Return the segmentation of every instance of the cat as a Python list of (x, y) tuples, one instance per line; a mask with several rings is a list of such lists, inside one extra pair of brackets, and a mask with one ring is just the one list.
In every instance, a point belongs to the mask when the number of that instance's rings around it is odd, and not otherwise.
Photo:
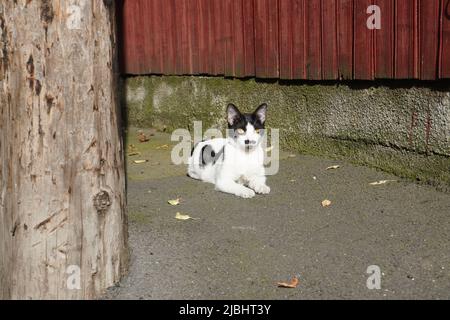
[(264, 135), (267, 108), (267, 104), (263, 103), (252, 113), (241, 113), (237, 107), (233, 104), (228, 104), (227, 109), (228, 134), (226, 138), (217, 138), (200, 142), (193, 149), (190, 157), (188, 161), (188, 175), (192, 178), (215, 184), (216, 191), (217, 190), (244, 198), (250, 198), (254, 197), (256, 193), (261, 194), (268, 194), (270, 191), (270, 187), (266, 185), (266, 180), (264, 164), (264, 151), (262, 145), (262, 139)]

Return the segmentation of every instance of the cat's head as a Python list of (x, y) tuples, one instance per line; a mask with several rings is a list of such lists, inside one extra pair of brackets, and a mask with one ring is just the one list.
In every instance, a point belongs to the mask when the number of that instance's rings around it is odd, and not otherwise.
[(238, 146), (244, 149), (252, 149), (259, 145), (264, 134), (264, 126), (266, 118), (267, 104), (263, 103), (252, 113), (241, 113), (237, 107), (233, 104), (229, 104), (227, 107), (227, 117), (229, 133), (229, 136), (232, 137)]

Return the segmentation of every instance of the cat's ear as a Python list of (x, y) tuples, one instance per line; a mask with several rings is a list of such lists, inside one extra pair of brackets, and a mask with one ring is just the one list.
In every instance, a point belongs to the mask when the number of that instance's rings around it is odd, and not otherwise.
[(228, 124), (231, 126), (235, 124), (241, 117), (241, 114), (237, 107), (234, 104), (230, 103), (227, 107), (227, 116)]
[(261, 124), (265, 124), (264, 123), (266, 119), (267, 104), (266, 103), (262, 103), (255, 111), (254, 114), (256, 117), (261, 123)]

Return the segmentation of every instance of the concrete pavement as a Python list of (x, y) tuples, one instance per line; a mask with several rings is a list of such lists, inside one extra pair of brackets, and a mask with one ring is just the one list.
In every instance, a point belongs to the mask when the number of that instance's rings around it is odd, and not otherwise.
[[(193, 180), (185, 175), (185, 167), (170, 164), (168, 135), (156, 134), (144, 145), (136, 141), (135, 133), (131, 131), (128, 144), (134, 144), (140, 155), (128, 157), (128, 178), (129, 236), (132, 258), (129, 275), (116, 287), (110, 289), (106, 298), (117, 299), (415, 299), (423, 298), (450, 299), (450, 194), (440, 192), (429, 186), (416, 184), (370, 168), (355, 166), (344, 162), (303, 155), (288, 156), (283, 154), (278, 175), (267, 178), (272, 193), (250, 199), (243, 199), (215, 191), (212, 185)], [(367, 269), (371, 265), (379, 266), (382, 273), (380, 290), (369, 290), (366, 285)], [(298, 275), (299, 283), (296, 289), (277, 288), (276, 282), (289, 280)], [(183, 221), (174, 218), (177, 211), (199, 219)], [(368, 183), (381, 180), (397, 180), (383, 185), (373, 186)], [(182, 197), (181, 205), (171, 206), (166, 201)], [(321, 202), (325, 199), (331, 200), (331, 207), (322, 207)], [(341, 165), (337, 170), (326, 170), (330, 165)], [(138, 159), (150, 160), (144, 164), (133, 163)]]

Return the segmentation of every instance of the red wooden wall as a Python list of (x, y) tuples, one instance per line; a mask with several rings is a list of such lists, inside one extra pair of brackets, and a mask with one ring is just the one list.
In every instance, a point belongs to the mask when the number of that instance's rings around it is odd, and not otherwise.
[[(122, 57), (122, 71), (126, 74), (207, 75), (220, 75), (236, 77), (324, 80), (349, 79), (416, 79), (429, 80), (450, 78), (450, 0), (124, 0), (121, 11)], [(369, 30), (365, 24), (368, 18), (367, 7), (374, 4), (381, 8), (381, 30)]]

